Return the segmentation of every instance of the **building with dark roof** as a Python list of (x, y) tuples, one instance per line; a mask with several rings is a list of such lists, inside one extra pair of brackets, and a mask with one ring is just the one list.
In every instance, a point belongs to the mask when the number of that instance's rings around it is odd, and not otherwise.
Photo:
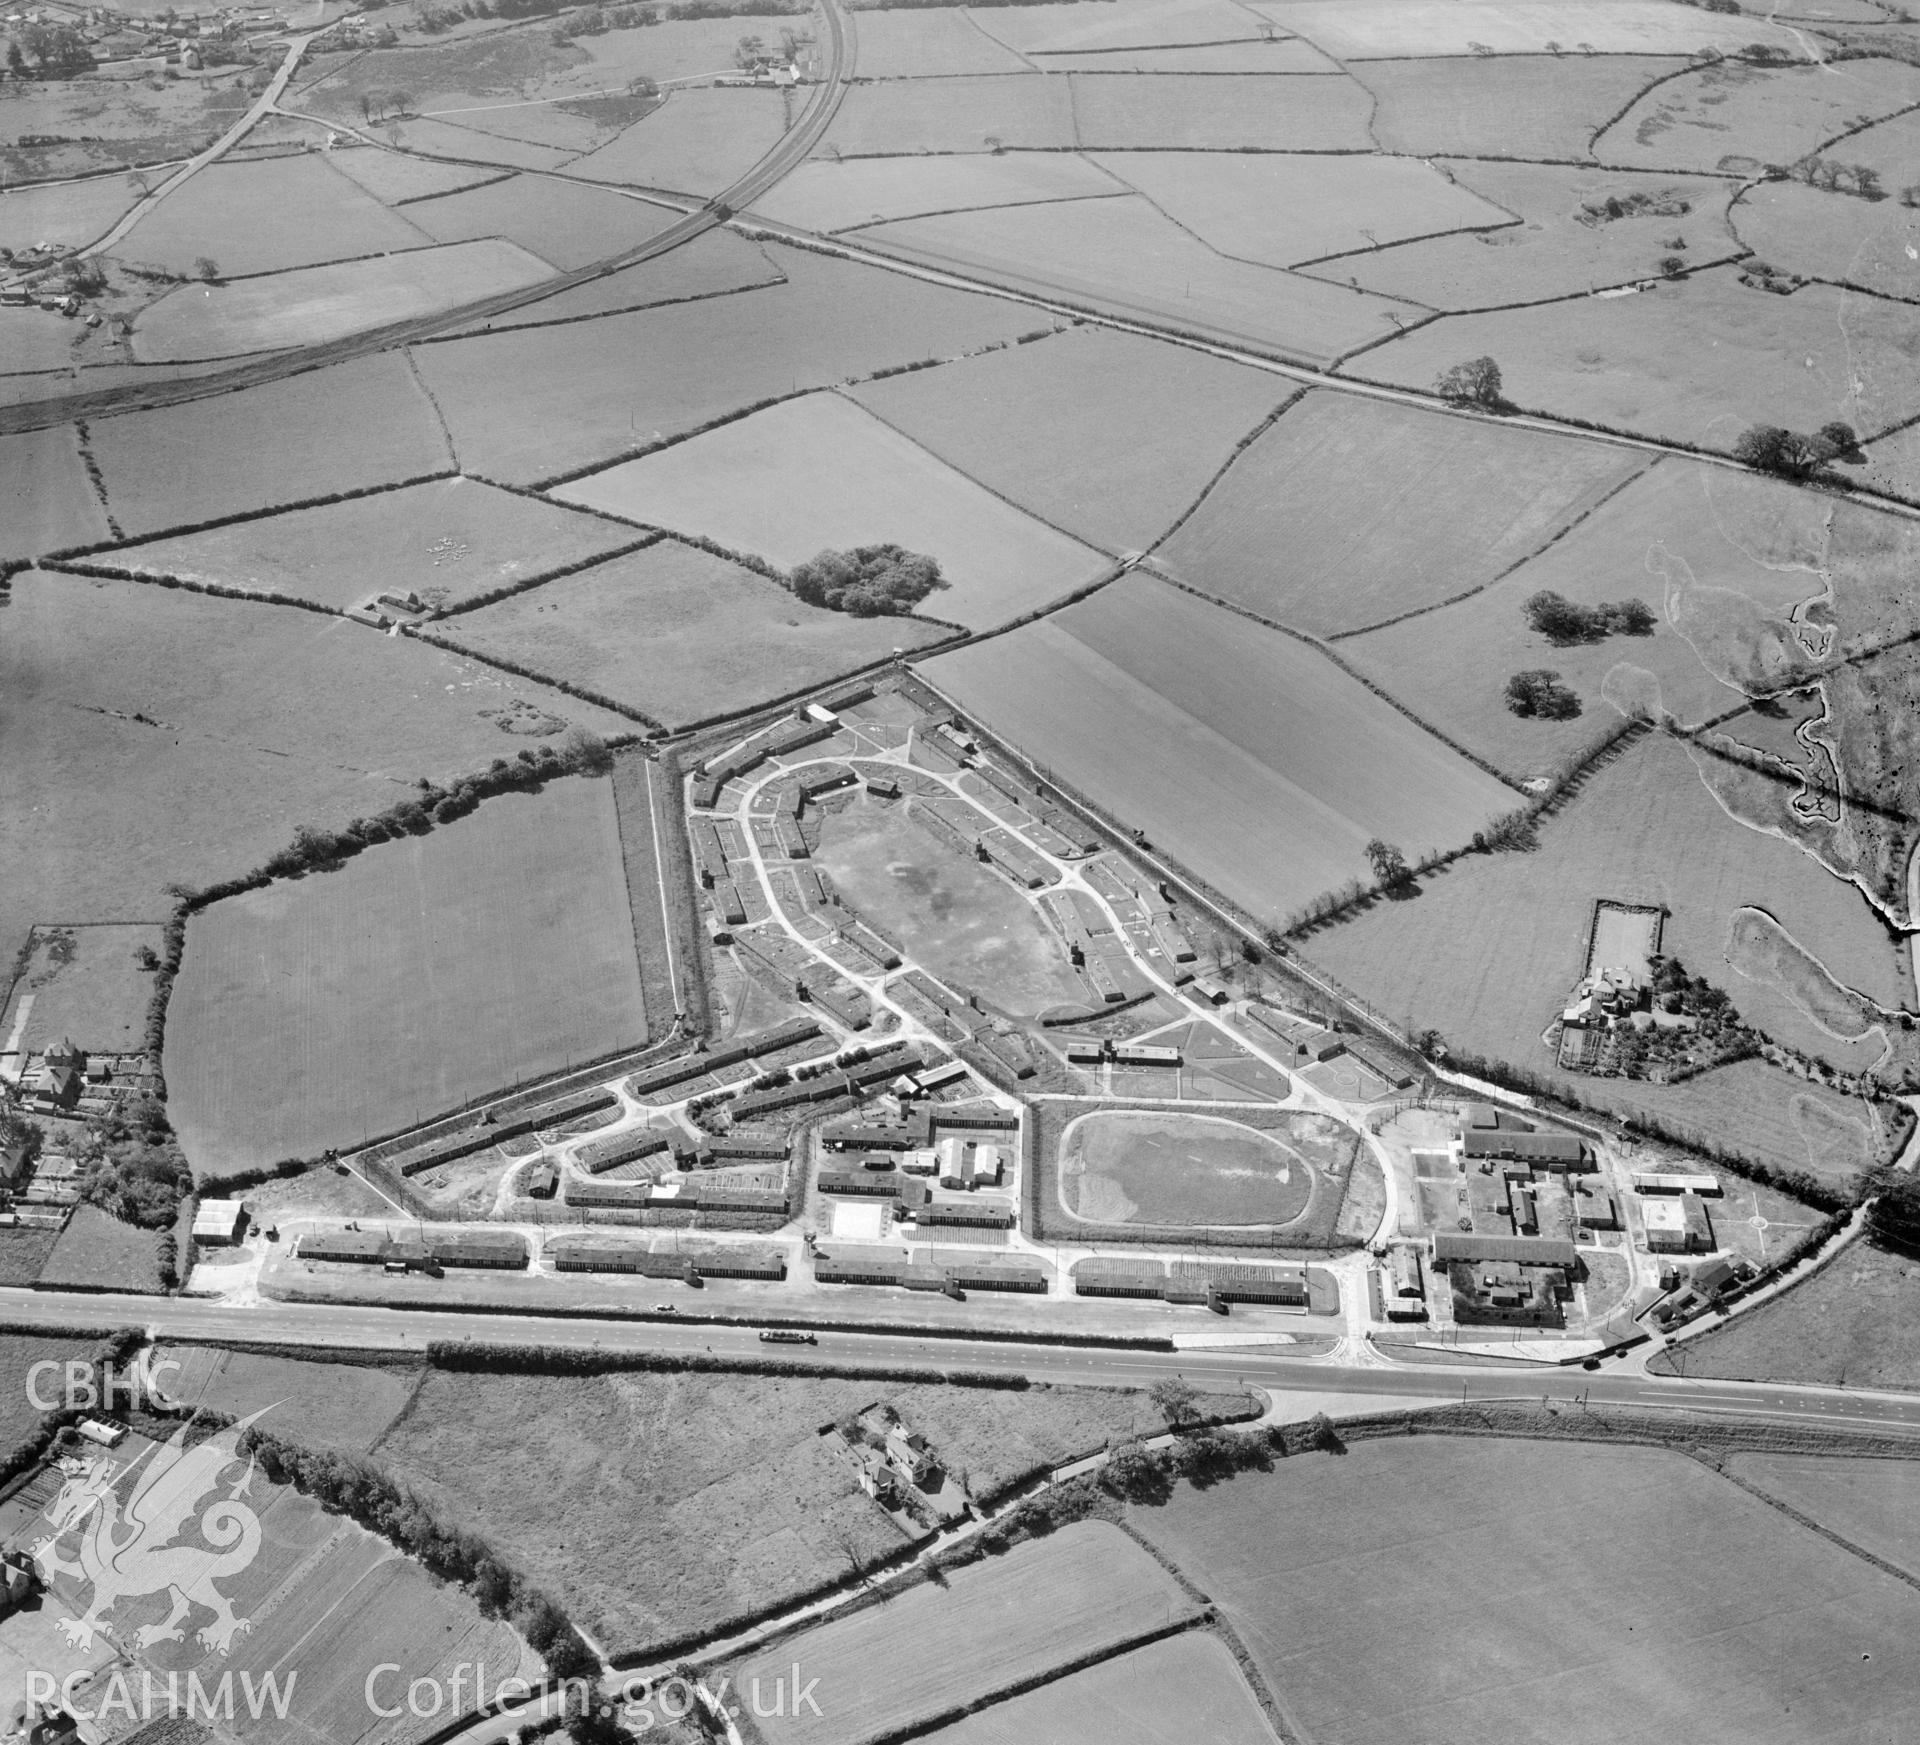
[(1463, 1157), (1470, 1159), (1511, 1159), (1550, 1168), (1579, 1170), (1588, 1166), (1587, 1144), (1577, 1135), (1470, 1127), (1463, 1133)]

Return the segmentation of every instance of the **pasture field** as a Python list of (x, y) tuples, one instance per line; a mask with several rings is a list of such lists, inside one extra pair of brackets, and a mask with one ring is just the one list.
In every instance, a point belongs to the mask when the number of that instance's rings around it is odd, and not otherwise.
[(854, 911), (869, 919), (927, 969), (950, 985), (988, 995), (996, 1007), (1022, 1017), (1033, 1017), (1060, 1006), (1084, 1003), (1089, 994), (1061, 944), (1036, 909), (1002, 878), (915, 822), (905, 806), (864, 799), (824, 819), (815, 859)]
[(445, 120), (412, 118), (390, 124), (383, 130), (391, 142), (411, 153), (470, 164), (475, 160), (502, 168), (543, 171), (570, 164), (578, 154)]
[[(1612, 1737), (1624, 1712), (1649, 1736), (1710, 1728), (1724, 1738), (1857, 1740), (1900, 1727), (1920, 1697), (1920, 1675), (1896, 1647), (1920, 1621), (1920, 1596), (1686, 1457), (1658, 1449), (1424, 1437), (1357, 1441), (1343, 1458), (1305, 1457), (1201, 1491), (1182, 1485), (1164, 1508), (1131, 1508), (1129, 1522), (1218, 1604), (1299, 1734), (1367, 1745), (1410, 1736), (1438, 1745), (1539, 1736), (1545, 1714), (1554, 1738), (1585, 1745)], [(1431, 1602), (1496, 1542), (1500, 1580), (1484, 1582), (1472, 1605)], [(1575, 1657), (1542, 1656), (1540, 1642), (1572, 1637), (1582, 1645)], [(1594, 1618), (1595, 1593), (1620, 1609), (1611, 1627)], [(1627, 1623), (1659, 1618), (1659, 1630)]]
[[(95, 421), (89, 426), (90, 446), (104, 478), (109, 508), (125, 533), (135, 535), (422, 475), (448, 467), (452, 461), (438, 419), (400, 354), (384, 354), (160, 410), (129, 413)], [(284, 446), (289, 431), (299, 431), (300, 464), (297, 472), (287, 467)]]
[(569, 173), (590, 180), (708, 195), (716, 194), (739, 178), (776, 145), (788, 124), (781, 94), (770, 89), (677, 89), (664, 103), (596, 151), (569, 164)]
[(1138, 75), (1120, 78), (1075, 73), (1070, 76), (1076, 143), (1088, 150), (1171, 149), (1225, 151), (1367, 151), (1373, 147), (1366, 127), (1372, 104), (1365, 90), (1349, 78), (1304, 77), (1277, 86), (1264, 75)]
[[(1837, 78), (1831, 68), (1805, 65), (1775, 69), (1737, 61), (1722, 62), (1666, 81), (1649, 91), (1593, 141), (1593, 156), (1605, 163), (1659, 170), (1717, 170), (1752, 176), (1768, 165), (1790, 165), (1851, 128), (1920, 104), (1920, 69), (1896, 60), (1848, 60)], [(1854, 162), (1844, 144), (1840, 155)]]
[(158, 1246), (161, 1231), (125, 1223), (93, 1205), (77, 1205), (67, 1224), (54, 1243), (36, 1282), (45, 1288), (161, 1295), (167, 1287), (160, 1276)]
[[(1162, 1422), (1141, 1394), (1061, 1387), (1012, 1395), (949, 1387), (725, 1374), (610, 1373), (568, 1378), (428, 1371), (413, 1408), (393, 1424), (374, 1449), (379, 1462), (487, 1533), (557, 1596), (570, 1615), (613, 1653), (633, 1653), (834, 1581), (848, 1573), (847, 1543), (868, 1560), (900, 1546), (900, 1531), (860, 1492), (851, 1463), (832, 1457), (815, 1429), (884, 1398), (983, 1494), (1129, 1434), (1153, 1434)], [(539, 1486), (524, 1482), (529, 1469), (545, 1475)], [(505, 1433), (514, 1458), (499, 1458)]]
[(1197, 875), (1263, 921), (1276, 919), (1317, 894), (1365, 873), (1364, 843), (1376, 835), (1400, 844), (1411, 860), (1436, 847), (1464, 842), (1485, 819), (1512, 808), (1513, 792), (1448, 749), (1309, 646), (1135, 572), (1067, 610), (982, 646), (932, 658), (923, 671), (967, 712), (1130, 828), (1138, 828)]
[[(111, 168), (176, 162), (207, 146), (244, 114), (254, 98), (243, 72), (230, 79), (129, 82), (87, 80), (33, 81), (9, 101), (5, 144), (0, 146), (0, 173), (10, 182), (36, 182), (78, 176)], [(57, 142), (29, 147), (17, 143), (23, 135)]]
[[(1897, 1004), (1906, 979), (1902, 962), (1856, 893), (1789, 844), (1762, 836), (1732, 820), (1694, 775), (1684, 747), (1658, 735), (1641, 741), (1589, 778), (1576, 802), (1543, 823), (1534, 853), (1470, 856), (1426, 881), (1417, 900), (1377, 905), (1308, 941), (1307, 952), (1348, 986), (1479, 1054), (1542, 1071), (1551, 1064), (1539, 1036), (1584, 970), (1590, 902), (1597, 898), (1668, 906), (1664, 950), (1724, 986), (1723, 952), (1730, 918), (1741, 906), (1763, 905), (1799, 938), (1818, 939), (1833, 974), (1880, 999)], [(1765, 1030), (1778, 998), (1750, 983), (1732, 990), (1743, 1017)], [(1583, 1093), (1612, 1081), (1580, 1079)]]
[(375, 636), (360, 626), (270, 605), (241, 604), (139, 584), (32, 574), (16, 578), (0, 648), (0, 693), (9, 698), (0, 798), (8, 816), (45, 818), (35, 829), (0, 832), (0, 941), (19, 943), (32, 921), (58, 916), (161, 917), (171, 908), (164, 888), (177, 880), (196, 887), (245, 872), (287, 844), (299, 823), (340, 824), (398, 803), (422, 773), (444, 783), (524, 746), (529, 728), (557, 735), (572, 721), (606, 733), (630, 726), (622, 718), (408, 640)]
[(1920, 302), (1920, 212), (1895, 201), (1872, 202), (1783, 181), (1750, 189), (1733, 209), (1732, 220), (1743, 241), (1770, 264), (1785, 272), (1858, 287), (1889, 297)]
[(1591, 137), (1656, 80), (1686, 68), (1686, 60), (1630, 55), (1589, 57), (1508, 56), (1368, 61), (1353, 74), (1378, 100), (1371, 129), (1382, 150), (1412, 154), (1573, 161), (1589, 158)]
[[(588, 114), (571, 113), (572, 105), (564, 107), (550, 103), (518, 101), (503, 105), (458, 105), (443, 114), (448, 123), (462, 130), (551, 149), (573, 157), (593, 151), (613, 137), (618, 129), (600, 124)], [(642, 118), (650, 106), (646, 100), (612, 98), (611, 103), (630, 122)], [(598, 107), (589, 100), (582, 108)]]
[(1430, 391), (1438, 373), (1463, 359), (1494, 353), (1503, 369), (1505, 395), (1515, 405), (1724, 451), (1756, 420), (1808, 431), (1839, 418), (1868, 438), (1920, 414), (1920, 374), (1910, 367), (1911, 314), (1899, 303), (1816, 284), (1782, 297), (1742, 284), (1732, 268), (1720, 268), (1634, 295), (1559, 303), (1495, 314), (1447, 316), (1355, 360), (1349, 374)]
[(986, 32), (971, 11), (944, 8), (903, 11), (862, 10), (858, 23), (858, 77), (869, 80), (988, 74), (1018, 74), (1031, 70), (1022, 58)]
[(933, 453), (1000, 494), (1100, 548), (1115, 552), (1148, 549), (1196, 498), (1233, 447), (1283, 402), (1290, 385), (1282, 379), (1179, 347), (1082, 324), (1035, 343), (1005, 348), (945, 366), (863, 383), (850, 395)]
[(922, 1736), (926, 1745), (1026, 1745), (1041, 1738), (1053, 1745), (1162, 1745), (1162, 1741), (1187, 1736), (1203, 1737), (1213, 1745), (1271, 1745), (1274, 1733), (1230, 1651), (1219, 1638), (1206, 1630), (1190, 1630), (1126, 1653), (974, 1713), (960, 1721)]
[(434, 161), (379, 147), (351, 146), (337, 148), (328, 155), (332, 165), (384, 203), (394, 205), (422, 200), (505, 178), (506, 171)]
[(1224, 1118), (1168, 1111), (1113, 1111), (1084, 1114), (1069, 1124), (1059, 1141), (1058, 1190), (1064, 1211), (1092, 1223), (1188, 1226), (1286, 1226), (1301, 1217), (1314, 1193), (1317, 1175), (1309, 1161), (1281, 1137)]
[[(213, 258), (222, 276), (231, 278), (421, 247), (430, 238), (351, 180), (334, 170), (323, 155), (310, 153), (240, 165), (212, 164), (156, 205), (115, 245), (115, 257), (193, 276), (200, 256)], [(301, 214), (297, 225), (285, 222), (290, 211)]]
[[(815, 159), (800, 166), (757, 202), (753, 210), (766, 218), (820, 232), (836, 232), (900, 218), (969, 209), (1120, 194), (1127, 190), (1112, 176), (1075, 155), (1048, 153), (887, 158)], [(947, 17), (945, 12), (904, 16)]]
[(971, 76), (858, 85), (849, 91), (818, 152), (842, 157), (928, 153), (979, 153), (1002, 149), (1070, 149), (1076, 145), (1074, 104), (1067, 77), (1026, 74)]
[[(639, 74), (660, 81), (715, 74), (735, 67), (735, 50), (744, 28), (734, 15), (687, 19), (658, 16), (644, 28), (612, 30), (602, 35), (577, 35), (568, 46), (588, 58), (572, 74), (581, 84), (603, 89), (620, 88)], [(796, 10), (787, 20), (803, 34), (818, 24)], [(863, 18), (860, 36), (860, 71), (865, 75), (868, 37)], [(766, 34), (777, 40), (778, 26)]]
[[(42, 1417), (28, 1398), (29, 1376), (34, 1364), (50, 1359), (57, 1362), (94, 1357), (98, 1350), (100, 1341), (51, 1338), (40, 1334), (12, 1334), (0, 1337), (0, 1421), (0, 1446), (10, 1451), (34, 1433)], [(49, 1397), (52, 1390), (42, 1387), (41, 1398)]]
[(336, 1173), (332, 1170), (314, 1170), (295, 1177), (278, 1178), (246, 1190), (245, 1198), (253, 1221), (262, 1225), (302, 1218), (357, 1219), (366, 1217), (381, 1218), (392, 1214), (393, 1205), (357, 1175)]
[(1735, 1476), (1818, 1521), (1823, 1526), (1920, 1578), (1920, 1465), (1901, 1459), (1848, 1458), (1741, 1452), (1730, 1457), (1727, 1469)]
[(1454, 183), (1424, 163), (1378, 156), (1289, 157), (1130, 152), (1095, 158), (1094, 162), (1145, 196), (1165, 214), (1222, 254), (1279, 267), (1459, 229), (1511, 225), (1511, 215)]
[(78, 431), (70, 424), (0, 437), (0, 560), (23, 558), (76, 545), (102, 541), (111, 536), (106, 517), (81, 459)]
[(1178, 331), (1227, 340), (1309, 363), (1329, 364), (1420, 318), (1415, 308), (1260, 266), (1223, 258), (1184, 232), (1140, 196), (1068, 202), (906, 220), (862, 231), (863, 241), (918, 261), (968, 270), (1009, 287)]
[[(1339, 641), (1341, 656), (1423, 717), (1518, 779), (1550, 774), (1614, 727), (1620, 708), (1634, 703), (1688, 725), (1719, 717), (1743, 703), (1742, 679), (1762, 690), (1766, 665), (1780, 648), (1798, 648), (1787, 621), (1796, 607), (1820, 594), (1824, 509), (1803, 492), (1760, 478), (1666, 456), (1549, 548), (1468, 599)], [(1544, 589), (1586, 607), (1638, 598), (1656, 613), (1653, 633), (1557, 646), (1531, 627), (1524, 601)], [(1513, 672), (1544, 667), (1555, 671), (1583, 702), (1582, 714), (1570, 720), (1516, 717), (1506, 706), (1503, 686)]]
[[(29, 375), (40, 372), (64, 372), (76, 359), (76, 347), (85, 345), (88, 332), (56, 314), (33, 307), (0, 307), (0, 357), (5, 359), (8, 375)], [(44, 376), (40, 392), (58, 392), (61, 385), (57, 376)]]
[[(1502, 230), (1439, 237), (1327, 262), (1312, 272), (1342, 282), (1355, 279), (1362, 288), (1451, 310), (1487, 309), (1616, 286), (1658, 276), (1676, 238), (1686, 245), (1680, 256), (1697, 265), (1727, 259), (1740, 248), (1726, 221), (1727, 186), (1698, 178), (1654, 176), (1574, 166), (1457, 161), (1442, 166), (1452, 181), (1520, 219)], [(1583, 205), (1638, 194), (1687, 200), (1693, 209), (1680, 217), (1638, 212), (1606, 223), (1583, 223)]]
[[(141, 969), (134, 956), (141, 947), (158, 953), (163, 938), (159, 923), (98, 923), (78, 926), (40, 925), (31, 934), (30, 950), (0, 1018), (0, 1043), (9, 1042), (22, 1053), (42, 1050), (66, 1038), (90, 1053), (135, 1051), (143, 1046), (146, 1010), (153, 991), (151, 972)], [(17, 1041), (13, 1038), (16, 1022), (21, 1026)]]
[(382, 592), (414, 593), (436, 611), (630, 545), (639, 537), (632, 528), (511, 493), (464, 477), (453, 477), (119, 549), (109, 561), (138, 573), (273, 594), (344, 611)]
[(1035, 63), (1042, 71), (1102, 74), (1228, 74), (1278, 76), (1318, 75), (1339, 76), (1344, 69), (1301, 39), (1280, 37), (1205, 45), (1058, 53), (1035, 57)]
[(0, 191), (0, 247), (18, 251), (46, 241), (74, 248), (84, 247), (106, 233), (138, 198), (138, 189), (132, 178), (101, 176), (83, 180)]
[(1597, 445), (1508, 430), (1488, 421), (1437, 415), (1348, 396), (1311, 393), (1245, 451), (1158, 554), (1170, 574), (1264, 617), (1322, 635), (1351, 633), (1481, 588), (1574, 525), (1644, 464), (1640, 457)]
[(1068, 2), (993, 9), (973, 15), (979, 28), (1023, 54), (1095, 53), (1115, 50), (1259, 40), (1262, 34), (1257, 16), (1228, 0), (1120, 0), (1113, 5), (1087, 6)]
[(765, 577), (675, 540), (668, 539), (462, 616), (444, 632), (483, 658), (497, 657), (632, 705), (671, 726), (731, 713), (952, 633), (912, 618), (856, 618), (805, 604)]
[(1789, 935), (1764, 910), (1738, 910), (1731, 921), (1726, 950), (1727, 960), (1738, 976), (1773, 989), (1807, 1018), (1799, 1034), (1783, 1034), (1780, 1039), (1807, 1052), (1846, 1066), (1864, 1068), (1880, 1060), (1887, 1042), (1886, 1015), (1829, 976), (1813, 952)]
[[(776, 1659), (783, 1673), (795, 1655), (820, 1684), (817, 1698), (841, 1745), (860, 1745), (954, 1713), (990, 1695), (1166, 1627), (1200, 1608), (1153, 1559), (1114, 1525), (1084, 1520), (955, 1572), (939, 1586), (924, 1582), (873, 1608), (817, 1626), (738, 1664), (734, 1686), (746, 1689), (757, 1674), (770, 1690)], [(783, 1745), (808, 1737), (807, 1719), (786, 1715), (756, 1722), (767, 1745)]]
[[(348, 1147), (522, 1080), (634, 1044), (648, 1034), (610, 783), (567, 778), (536, 795), (508, 794), (487, 801), (470, 817), (368, 851), (334, 872), (281, 883), (215, 904), (194, 916), (170, 1010), (165, 1059), (172, 1117), (198, 1177), (208, 1181), (274, 1159)], [(246, 1087), (270, 1082), (277, 1088), (271, 1101), (248, 1094)], [(460, 950), (461, 940), (488, 939), (485, 954)]]
[(1537, 0), (1260, 0), (1254, 9), (1344, 61), (1412, 57), (1468, 57), (1480, 44), (1497, 54), (1552, 55), (1557, 44), (1584, 54), (1690, 55), (1706, 48), (1730, 54), (1759, 41), (1801, 59), (1809, 52), (1791, 29), (1768, 21), (1675, 10), (1657, 0), (1619, 0), (1568, 7)]
[(457, 336), (473, 336), (500, 330), (580, 320), (784, 283), (784, 276), (759, 246), (726, 229), (712, 230), (656, 259), (642, 262), (456, 330)]
[(1887, 186), (1897, 189), (1920, 153), (1920, 113), (1911, 112), (1890, 117), (1848, 137), (1841, 154), (1849, 164), (1864, 164), (1878, 173)]
[(1916, 1338), (1913, 1304), (1920, 1289), (1920, 1261), (1862, 1242), (1848, 1247), (1823, 1268), (1778, 1297), (1742, 1313), (1724, 1327), (1687, 1341), (1678, 1351), (1663, 1354), (1650, 1365), (1661, 1373), (1692, 1377), (1761, 1380), (1873, 1390), (1920, 1390), (1920, 1338)]
[(893, 541), (936, 558), (949, 585), (921, 603), (922, 614), (981, 629), (1045, 605), (1093, 579), (1107, 566), (1099, 553), (1011, 507), (840, 395), (823, 392), (790, 400), (706, 434), (559, 488), (558, 497), (635, 521), (709, 538), (728, 548), (758, 553), (785, 571), (825, 550)]
[(225, 357), (290, 346), (315, 345), (388, 322), (430, 314), (467, 300), (535, 285), (552, 274), (548, 263), (514, 244), (488, 239), (289, 271), (219, 286), (182, 285), (140, 314), (134, 329), (134, 351), (146, 362), (175, 362)]
[(565, 328), (535, 328), (421, 347), (413, 357), (449, 423), (465, 466), (508, 482), (530, 483), (584, 467), (705, 423), (776, 392), (828, 386), (930, 356), (955, 357), (1033, 330), (1035, 314), (999, 299), (925, 285), (806, 252), (768, 246), (766, 253), (788, 281), (754, 295), (750, 310), (723, 297), (604, 319), (587, 345)]
[(444, 244), (491, 237), (505, 239), (560, 270), (572, 270), (636, 246), (668, 227), (679, 214), (639, 200), (553, 178), (519, 177), (408, 205), (407, 219)]
[[(272, 1433), (305, 1445), (366, 1452), (410, 1402), (423, 1374), (416, 1365), (314, 1362), (265, 1352), (235, 1351), (213, 1346), (165, 1345), (154, 1351), (162, 1391), (175, 1402), (240, 1418), (269, 1407)], [(169, 1361), (180, 1366), (170, 1371), (160, 1366)]]

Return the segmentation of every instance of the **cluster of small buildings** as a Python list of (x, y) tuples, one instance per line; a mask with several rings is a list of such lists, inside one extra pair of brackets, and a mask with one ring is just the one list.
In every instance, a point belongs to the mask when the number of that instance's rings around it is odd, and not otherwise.
[(703, 810), (712, 810), (725, 783), (751, 772), (771, 758), (786, 755), (831, 737), (838, 727), (838, 712), (870, 698), (874, 692), (869, 685), (839, 694), (828, 704), (808, 705), (716, 757), (706, 760), (697, 772), (691, 790), (692, 805)]
[(1460, 1325), (1521, 1325), (1559, 1327), (1565, 1325), (1565, 1305), (1571, 1300), (1574, 1280), (1579, 1276), (1580, 1262), (1574, 1242), (1568, 1239), (1441, 1232), (1432, 1236), (1434, 1268), (1444, 1271), (1450, 1287), (1454, 1322)]

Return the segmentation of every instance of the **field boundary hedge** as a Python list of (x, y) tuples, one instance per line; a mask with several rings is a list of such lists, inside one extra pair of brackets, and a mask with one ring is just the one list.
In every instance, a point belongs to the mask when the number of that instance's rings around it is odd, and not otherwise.
[[(451, 333), (430, 335), (414, 343), (426, 345), (488, 337), (495, 333), (513, 333), (598, 320), (608, 317), (709, 300), (773, 288), (790, 282), (789, 276), (778, 268), (778, 264), (770, 261), (778, 275), (775, 279), (743, 285), (723, 287), (710, 291), (637, 303), (584, 314), (560, 316), (548, 320), (516, 322), (505, 328), (468, 328)], [(413, 200), (395, 203), (395, 209), (422, 199), (445, 198), (441, 195), (418, 196)], [(511, 179), (512, 174), (526, 172), (510, 172), (504, 179)], [(476, 186), (485, 187), (493, 183), (483, 183)], [(581, 184), (601, 187), (605, 184)], [(570, 285), (566, 290), (582, 288)], [(472, 192), (473, 187), (458, 192)], [(564, 290), (552, 295), (564, 295)]]
[(894, 1381), (906, 1385), (944, 1385), (1014, 1392), (1028, 1392), (1033, 1385), (1025, 1373), (937, 1369), (905, 1365), (891, 1369), (780, 1358), (720, 1357), (705, 1353), (628, 1352), (608, 1353), (592, 1347), (480, 1345), (469, 1341), (432, 1341), (427, 1346), (428, 1361), (444, 1371), (557, 1376), (591, 1375), (606, 1371), (731, 1373), (771, 1376), (814, 1376), (838, 1379)]

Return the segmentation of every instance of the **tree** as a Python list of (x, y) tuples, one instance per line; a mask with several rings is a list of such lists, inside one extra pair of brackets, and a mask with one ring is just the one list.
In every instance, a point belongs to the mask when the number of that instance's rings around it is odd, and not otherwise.
[(1138, 1440), (1134, 1439), (1123, 1443), (1111, 1451), (1101, 1477), (1102, 1484), (1116, 1495), (1131, 1501), (1164, 1500), (1169, 1488), (1162, 1462)]
[(194, 269), (196, 276), (205, 282), (214, 283), (219, 281), (220, 271), (217, 261), (210, 256), (202, 255), (195, 260)]
[(1523, 612), (1533, 629), (1557, 644), (1566, 645), (1584, 642), (1592, 638), (1593, 622), (1590, 613), (1553, 590), (1540, 590), (1523, 601)]
[(1744, 432), (1736, 441), (1732, 451), (1734, 459), (1754, 469), (1794, 478), (1805, 477), (1817, 463), (1806, 438), (1782, 427), (1757, 423)]
[(1189, 1422), (1197, 1416), (1197, 1393), (1193, 1386), (1177, 1375), (1158, 1378), (1148, 1389), (1149, 1398), (1171, 1427)]
[(739, 39), (735, 53), (736, 64), (744, 70), (752, 71), (766, 59), (764, 40), (757, 34), (746, 34)]
[(1365, 850), (1378, 884), (1386, 890), (1403, 889), (1412, 882), (1412, 875), (1402, 851), (1396, 846), (1376, 837), (1368, 843)]
[(6, 59), (9, 72), (16, 79), (24, 79), (29, 75), (24, 54), (20, 43), (16, 40), (9, 40)]
[(1561, 682), (1559, 672), (1549, 669), (1529, 669), (1513, 675), (1506, 684), (1505, 693), (1507, 705), (1511, 712), (1522, 717), (1560, 720), (1576, 718), (1583, 710), (1576, 693)]
[(1436, 390), (1440, 396), (1455, 403), (1476, 405), (1489, 410), (1497, 410), (1504, 406), (1502, 374), (1496, 361), (1489, 355), (1455, 365), (1442, 372), (1436, 380)]
[(1814, 440), (1825, 449), (1828, 457), (1853, 455), (1858, 449), (1858, 437), (1852, 426), (1846, 422), (1836, 420), (1823, 425), (1815, 434)]
[(786, 584), (805, 603), (862, 616), (906, 614), (931, 592), (947, 585), (934, 558), (908, 552), (895, 544), (880, 544), (843, 551), (826, 550), (790, 572)]

